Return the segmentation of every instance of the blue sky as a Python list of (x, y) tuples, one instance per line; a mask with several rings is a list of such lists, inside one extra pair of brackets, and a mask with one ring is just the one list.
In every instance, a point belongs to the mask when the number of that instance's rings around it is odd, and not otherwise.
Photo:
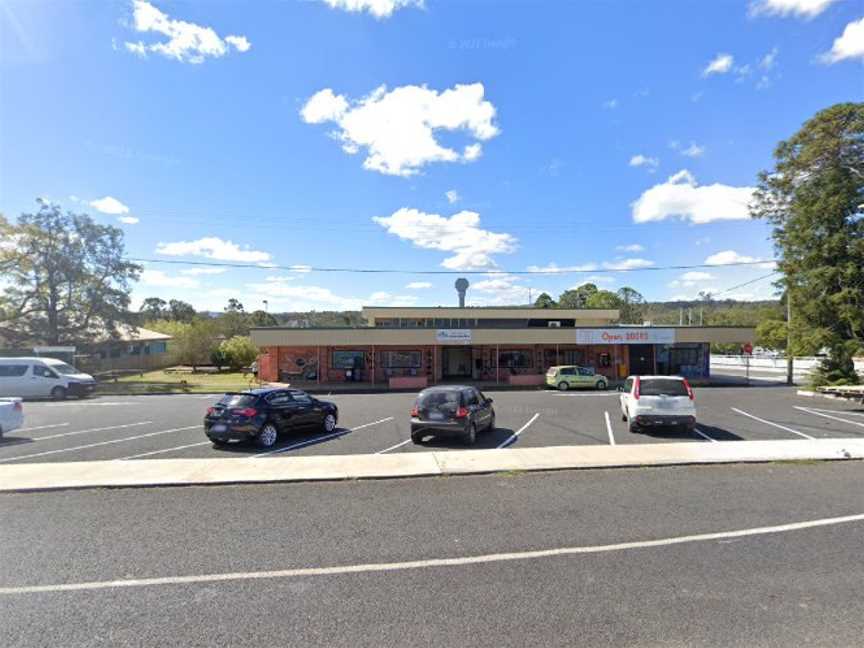
[[(234, 295), (252, 310), (268, 299), (270, 310), (341, 309), (366, 305), (452, 305), (454, 276), (331, 274), (304, 271), (304, 266), (473, 271), (468, 301), (473, 304), (523, 303), (544, 289), (555, 295), (589, 279), (610, 290), (630, 284), (651, 300), (695, 296), (701, 289), (717, 292), (771, 272), (766, 265), (620, 273), (613, 269), (772, 259), (768, 227), (746, 218), (746, 204), (759, 170), (769, 167), (773, 148), (817, 111), (839, 101), (864, 101), (864, 3), (858, 0), (727, 0), (720, 2), (562, 2), (550, 0), (378, 0), (78, 2), (14, 1), (0, 5), (0, 211), (11, 217), (33, 209), (39, 196), (124, 228), (129, 255), (146, 259), (234, 262), (299, 266), (295, 272), (263, 267), (224, 270), (149, 263), (134, 291), (135, 306), (146, 296), (183, 298), (201, 309), (219, 309)], [(484, 275), (483, 270), (584, 269), (579, 275)], [(772, 296), (770, 280), (724, 294), (747, 299)]]

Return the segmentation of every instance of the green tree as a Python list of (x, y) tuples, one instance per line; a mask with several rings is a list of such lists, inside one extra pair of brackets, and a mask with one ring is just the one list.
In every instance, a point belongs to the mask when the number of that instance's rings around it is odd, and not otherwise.
[(588, 300), (590, 296), (598, 291), (597, 286), (592, 283), (585, 283), (574, 289), (569, 289), (560, 294), (558, 302), (559, 308), (585, 308)]
[(249, 326), (261, 327), (278, 326), (278, 320), (272, 315), (262, 310), (257, 310), (248, 315), (248, 322)]
[(645, 300), (642, 294), (630, 287), (625, 286), (618, 290), (616, 294), (620, 302), (620, 320), (622, 323), (641, 324), (643, 320), (643, 308)]
[(168, 308), (168, 303), (163, 299), (156, 297), (150, 297), (143, 300), (139, 313), (142, 321), (163, 319), (167, 317), (169, 313)]
[(765, 319), (756, 326), (756, 342), (758, 346), (777, 351), (785, 351), (787, 344), (788, 329), (785, 321), (774, 319)]
[(864, 103), (846, 103), (835, 105), (818, 113), (788, 140), (779, 143), (774, 154), (775, 168), (761, 173), (751, 212), (754, 217), (765, 219), (772, 224), (779, 271), (784, 274), (779, 284), (786, 288), (791, 298), (793, 336), (798, 320), (811, 330), (810, 337), (830, 349), (830, 354), (815, 380), (836, 383), (859, 383), (859, 378), (854, 370), (853, 354), (864, 345), (864, 220), (861, 206), (864, 201)]
[(224, 336), (228, 338), (248, 335), (250, 323), (242, 303), (237, 298), (230, 298), (224, 312), (219, 318), (219, 325)]
[(198, 319), (193, 322), (182, 322), (167, 320), (162, 320), (147, 322), (147, 328), (172, 336), (169, 346), (173, 361), (178, 364), (189, 365), (195, 371), (199, 365), (208, 364), (211, 360), (211, 354), (219, 347), (218, 329), (213, 320), (205, 319)]
[(556, 303), (549, 294), (544, 292), (535, 300), (534, 306), (538, 308), (556, 308), (557, 304)]
[(248, 366), (258, 357), (258, 348), (251, 341), (249, 337), (241, 336), (236, 336), (224, 341), (219, 345), (219, 349), (229, 365), (233, 370), (238, 370)]
[(168, 311), (172, 320), (180, 322), (191, 322), (197, 317), (197, 313), (192, 305), (182, 300), (171, 299), (168, 303)]
[(592, 309), (622, 309), (623, 302), (619, 296), (613, 292), (605, 290), (598, 290), (589, 296), (586, 302), (586, 307)]
[(227, 312), (241, 313), (245, 312), (243, 304), (236, 298), (230, 298), (226, 307), (224, 310)]
[(82, 344), (107, 335), (114, 336), (117, 323), (132, 323), (134, 315), (129, 312), (130, 281), (136, 281), (142, 268), (124, 259), (123, 230), (112, 226), (98, 224), (86, 214), (62, 213), (59, 206), (39, 200), (39, 211), (20, 215), (16, 225), (0, 216), (0, 276), (4, 278), (0, 306), (0, 333), (12, 344)]

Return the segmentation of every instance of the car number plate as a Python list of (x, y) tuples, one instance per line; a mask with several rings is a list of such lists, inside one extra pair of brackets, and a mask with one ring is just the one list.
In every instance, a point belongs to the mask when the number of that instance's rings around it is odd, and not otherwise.
[(674, 404), (670, 401), (666, 400), (661, 400), (659, 403), (659, 409), (672, 409), (673, 405)]
[(216, 424), (211, 427), (211, 432), (224, 432), (226, 429), (226, 425), (222, 424)]
[(429, 413), (429, 419), (432, 420), (442, 420), (445, 418), (443, 413), (435, 411), (433, 411)]

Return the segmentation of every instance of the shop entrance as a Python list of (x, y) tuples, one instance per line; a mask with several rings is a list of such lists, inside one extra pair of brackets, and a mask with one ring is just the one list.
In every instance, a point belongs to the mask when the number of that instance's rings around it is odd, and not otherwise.
[(458, 378), (470, 378), (472, 375), (472, 355), (470, 347), (444, 347), (442, 350), (442, 370), (443, 378), (447, 379)]
[(653, 345), (629, 345), (629, 371), (631, 375), (650, 375), (654, 373), (654, 352)]

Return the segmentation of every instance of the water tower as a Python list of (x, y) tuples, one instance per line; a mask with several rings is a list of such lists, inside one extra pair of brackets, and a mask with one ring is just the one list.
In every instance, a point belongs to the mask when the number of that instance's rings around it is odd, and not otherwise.
[(465, 305), (465, 298), (466, 292), (469, 286), (469, 281), (465, 278), (458, 278), (455, 283), (455, 287), (458, 293), (459, 299), (459, 307), (464, 309)]

